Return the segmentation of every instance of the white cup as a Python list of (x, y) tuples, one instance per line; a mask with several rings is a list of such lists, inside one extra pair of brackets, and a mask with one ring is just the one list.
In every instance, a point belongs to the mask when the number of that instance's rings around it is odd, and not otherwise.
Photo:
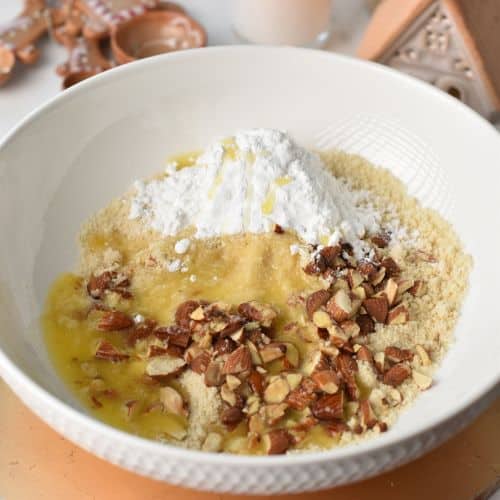
[(313, 47), (321, 47), (329, 37), (332, 4), (332, 0), (234, 0), (234, 27), (237, 34), (246, 41), (259, 44), (286, 45), (291, 45)]

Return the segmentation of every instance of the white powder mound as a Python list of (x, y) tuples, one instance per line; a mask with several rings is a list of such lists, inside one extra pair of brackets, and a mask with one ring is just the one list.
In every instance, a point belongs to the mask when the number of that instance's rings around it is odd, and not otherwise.
[(138, 181), (130, 212), (130, 219), (141, 218), (154, 229), (166, 236), (171, 236), (188, 227), (194, 227), (196, 239), (247, 232), (260, 233), (272, 231), (275, 224), (294, 232), (308, 244), (335, 244), (341, 239), (352, 243), (357, 257), (361, 257), (365, 251), (361, 239), (369, 232), (376, 232), (379, 228), (379, 216), (370, 205), (368, 192), (350, 190), (345, 182), (334, 177), (324, 166), (319, 156), (297, 145), (289, 135), (282, 131), (266, 129), (256, 129), (237, 133), (233, 138), (212, 144), (198, 159), (194, 166), (176, 171), (171, 168), (165, 177), (149, 182)]

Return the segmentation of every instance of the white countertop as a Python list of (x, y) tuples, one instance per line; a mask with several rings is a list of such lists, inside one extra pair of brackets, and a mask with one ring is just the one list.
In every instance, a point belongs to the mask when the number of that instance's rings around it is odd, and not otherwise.
[[(46, 37), (38, 42), (41, 52), (41, 58), (35, 65), (24, 67), (21, 63), (16, 64), (15, 73), (7, 84), (0, 88), (0, 138), (23, 117), (35, 108), (60, 92), (61, 79), (55, 73), (56, 66), (66, 60), (67, 53), (65, 49)], [(363, 0), (335, 0), (333, 15), (332, 37), (327, 49), (346, 54), (353, 54), (369, 18), (369, 14)], [(206, 29), (208, 33), (209, 45), (223, 45), (239, 43), (231, 29), (231, 0), (178, 0)], [(15, 17), (22, 6), (24, 0), (0, 0), (0, 26)]]

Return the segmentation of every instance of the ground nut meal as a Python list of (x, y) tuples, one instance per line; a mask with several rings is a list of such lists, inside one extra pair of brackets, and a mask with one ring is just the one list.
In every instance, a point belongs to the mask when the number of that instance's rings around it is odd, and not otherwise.
[(248, 454), (271, 454), (332, 448), (389, 431), (399, 412), (423, 390), (432, 390), (433, 373), (449, 345), (466, 288), (471, 262), (450, 225), (436, 213), (421, 206), (388, 171), (340, 151), (314, 153), (300, 147), (283, 131), (259, 129), (244, 131), (211, 145), (204, 153), (185, 155), (169, 162), (164, 172), (150, 179), (136, 182), (131, 190), (92, 217), (80, 231), (81, 257), (79, 272), (58, 277), (49, 293), (43, 320), (48, 349), (59, 373), (93, 415), (114, 426), (144, 437), (203, 451)]

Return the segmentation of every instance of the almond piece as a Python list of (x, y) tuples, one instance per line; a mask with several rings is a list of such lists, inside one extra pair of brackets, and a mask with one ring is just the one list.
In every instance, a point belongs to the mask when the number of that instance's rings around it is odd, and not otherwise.
[(390, 361), (394, 363), (398, 363), (404, 361), (410, 361), (414, 358), (414, 354), (411, 350), (405, 349), (401, 349), (397, 347), (393, 346), (387, 346), (384, 351), (386, 358)]
[(236, 406), (237, 401), (235, 392), (228, 387), (227, 383), (226, 383), (221, 386), (220, 393), (221, 399), (227, 403), (231, 406)]
[(229, 407), (222, 411), (221, 416), (221, 421), (224, 425), (231, 426), (231, 427), (237, 424), (246, 417), (245, 416), (241, 409), (236, 407)]
[(377, 271), (377, 267), (371, 262), (367, 261), (363, 261), (358, 265), (357, 269), (364, 279), (369, 281), (375, 275)]
[(424, 282), (420, 280), (416, 280), (411, 288), (408, 289), (408, 292), (415, 297), (420, 297), (424, 295), (425, 293), (425, 289)]
[(372, 318), (367, 314), (362, 314), (357, 316), (356, 321), (356, 322), (360, 328), (360, 330), (359, 334), (362, 335), (366, 335), (375, 331), (375, 324)]
[(253, 365), (260, 365), (262, 364), (262, 360), (259, 354), (258, 350), (256, 346), (253, 342), (247, 340), (246, 344), (251, 356), (251, 360)]
[(235, 389), (241, 385), (241, 380), (237, 377), (233, 375), (227, 375), (226, 378), (226, 384), (230, 390), (234, 391)]
[(313, 373), (311, 378), (315, 382), (319, 389), (328, 394), (333, 394), (337, 392), (339, 388), (339, 382), (338, 378), (336, 374), (333, 370), (324, 370)]
[(252, 361), (250, 353), (247, 347), (242, 345), (230, 354), (223, 366), (222, 373), (225, 374), (236, 374), (251, 369), (252, 365)]
[(391, 325), (404, 324), (409, 321), (409, 314), (408, 310), (405, 305), (401, 304), (389, 310), (387, 317), (387, 324)]
[(422, 390), (428, 389), (431, 386), (432, 382), (432, 378), (420, 372), (413, 370), (412, 373), (413, 380), (414, 380), (418, 387)]
[(259, 350), (259, 354), (262, 361), (265, 364), (280, 358), (284, 357), (286, 352), (286, 347), (284, 344), (276, 343), (272, 343), (265, 346)]
[(277, 378), (268, 385), (264, 391), (263, 398), (268, 403), (274, 403), (274, 404), (283, 402), (290, 392), (290, 388), (286, 379), (281, 378)]
[(327, 310), (330, 315), (335, 321), (339, 323), (348, 319), (352, 312), (352, 303), (351, 299), (346, 291), (340, 288), (335, 294), (333, 298), (329, 300), (326, 306)]
[(160, 399), (166, 411), (173, 414), (181, 416), (187, 416), (188, 413), (184, 406), (184, 402), (181, 395), (177, 391), (171, 387), (166, 386), (160, 388)]
[(224, 382), (225, 378), (222, 372), (222, 367), (221, 363), (212, 361), (208, 365), (204, 377), (205, 385), (208, 387), (216, 387), (221, 386)]
[(314, 392), (316, 388), (316, 384), (310, 379), (304, 379), (300, 385), (296, 389), (292, 390), (288, 396), (287, 401), (288, 406), (296, 410), (302, 411), (311, 403), (317, 398)]
[(321, 249), (320, 253), (323, 258), (326, 265), (331, 268), (335, 267), (336, 259), (341, 255), (342, 250), (339, 244), (334, 246), (326, 246)]
[(308, 355), (304, 361), (302, 367), (302, 371), (305, 375), (310, 376), (313, 372), (322, 370), (329, 369), (329, 363), (327, 358), (321, 351), (313, 350)]
[(356, 355), (358, 360), (367, 362), (371, 365), (373, 366), (374, 364), (374, 359), (372, 354), (369, 348), (365, 346), (361, 346), (357, 352)]
[(152, 377), (167, 376), (173, 375), (178, 373), (185, 367), (186, 363), (184, 359), (171, 356), (167, 354), (167, 355), (157, 357), (153, 358), (147, 363), (146, 368), (146, 374)]
[(193, 359), (190, 364), (190, 368), (196, 373), (201, 374), (205, 373), (210, 362), (210, 354), (206, 351), (204, 351), (198, 355)]
[(379, 248), (386, 248), (388, 245), (390, 240), (390, 236), (386, 233), (382, 232), (371, 237), (371, 242)]
[(219, 433), (211, 432), (206, 436), (202, 446), (202, 451), (215, 453), (222, 450), (223, 438)]
[(382, 267), (375, 273), (374, 273), (370, 280), (370, 283), (374, 286), (376, 286), (380, 284), (383, 280), (386, 274), (386, 268)]
[(423, 346), (416, 344), (415, 349), (420, 359), (422, 366), (428, 366), (431, 364), (431, 360), (428, 353)]
[(398, 293), (397, 297), (396, 302), (400, 300), (403, 295), (411, 289), (414, 285), (414, 280), (410, 279), (403, 279), (397, 281), (398, 287)]
[(197, 321), (201, 321), (205, 319), (205, 315), (204, 310), (202, 306), (199, 306), (193, 311), (189, 314), (190, 319)]
[(266, 405), (262, 410), (266, 421), (268, 425), (272, 426), (278, 423), (284, 416), (289, 406), (285, 403), (280, 403), (278, 404), (274, 404)]
[(359, 397), (359, 390), (356, 383), (355, 374), (358, 370), (357, 362), (352, 356), (346, 353), (342, 353), (336, 358), (337, 366), (342, 376), (345, 381), (347, 386), (347, 390), (351, 399), (357, 400)]
[(256, 414), (259, 411), (260, 407), (260, 397), (254, 394), (252, 395), (251, 395), (247, 398), (246, 405), (243, 411), (249, 416)]
[(200, 304), (199, 302), (190, 300), (183, 303), (179, 305), (176, 311), (175, 316), (175, 320), (177, 324), (185, 328), (189, 328), (190, 324), (190, 316), (192, 312), (198, 308)]
[(373, 428), (377, 423), (377, 419), (373, 410), (368, 400), (365, 400), (360, 402), (361, 421), (366, 428), (369, 429)]
[(332, 320), (329, 314), (325, 311), (321, 310), (318, 310), (314, 312), (312, 316), (312, 320), (315, 326), (319, 328), (327, 328), (331, 326), (332, 324)]
[(400, 274), (401, 270), (397, 263), (391, 257), (387, 257), (382, 260), (381, 265), (385, 270), (385, 274), (388, 278), (392, 277), (397, 276)]
[(282, 454), (286, 452), (292, 443), (292, 440), (290, 435), (286, 430), (282, 429), (276, 429), (272, 430), (263, 436), (263, 441), (265, 450), (268, 455)]
[(299, 351), (295, 345), (285, 341), (284, 345), (286, 349), (284, 364), (285, 369), (295, 369), (299, 366), (300, 362), (300, 355)]
[(386, 318), (388, 313), (388, 305), (387, 300), (385, 296), (381, 296), (377, 297), (372, 297), (364, 300), (363, 305), (366, 310), (371, 317), (376, 321), (380, 323), (385, 323)]
[(352, 292), (358, 299), (363, 300), (367, 298), (367, 295), (364, 287), (363, 286), (359, 286), (353, 289), (352, 288)]
[(298, 373), (287, 373), (285, 377), (288, 383), (291, 390), (293, 390), (297, 388), (300, 384), (303, 378), (302, 374)]
[(125, 353), (121, 352), (114, 346), (109, 342), (105, 340), (101, 340), (97, 346), (95, 353), (95, 358), (113, 362), (117, 362), (124, 361), (129, 359), (129, 355)]
[(392, 278), (389, 278), (386, 283), (385, 285), (384, 292), (386, 296), (389, 306), (391, 306), (395, 301), (397, 296), (398, 290), (398, 285), (396, 281)]
[(335, 394), (331, 394), (323, 396), (313, 403), (311, 407), (312, 414), (319, 420), (333, 420), (342, 419), (344, 415), (344, 395), (343, 391), (340, 391)]
[(391, 386), (396, 387), (402, 383), (410, 376), (412, 371), (410, 367), (403, 363), (400, 363), (395, 365), (385, 372), (383, 379), (384, 383)]
[(262, 374), (255, 370), (252, 370), (248, 378), (248, 383), (250, 387), (253, 392), (259, 395), (262, 395), (264, 391), (264, 380)]
[(346, 320), (348, 321), (343, 321), (340, 325), (341, 328), (345, 334), (348, 338), (355, 337), (359, 335), (361, 330), (359, 325), (354, 321), (350, 320)]
[(263, 418), (260, 414), (253, 414), (249, 419), (249, 423), (248, 425), (250, 433), (257, 434), (262, 434), (265, 430), (265, 424)]
[(126, 329), (131, 327), (135, 325), (133, 318), (127, 314), (120, 311), (106, 311), (103, 315), (97, 325), (97, 329), (103, 331), (117, 331)]
[(364, 280), (363, 277), (359, 271), (355, 269), (349, 269), (347, 273), (347, 280), (351, 289), (353, 290), (360, 286)]
[(252, 301), (240, 304), (238, 308), (238, 312), (243, 316), (253, 321), (257, 321), (263, 326), (267, 328), (271, 326), (273, 322), (277, 315), (276, 311), (269, 305), (256, 302), (257, 301)]
[(325, 305), (331, 297), (331, 293), (326, 290), (322, 289), (312, 293), (307, 297), (306, 302), (306, 310), (309, 318), (312, 318), (313, 313), (318, 310), (321, 306)]

